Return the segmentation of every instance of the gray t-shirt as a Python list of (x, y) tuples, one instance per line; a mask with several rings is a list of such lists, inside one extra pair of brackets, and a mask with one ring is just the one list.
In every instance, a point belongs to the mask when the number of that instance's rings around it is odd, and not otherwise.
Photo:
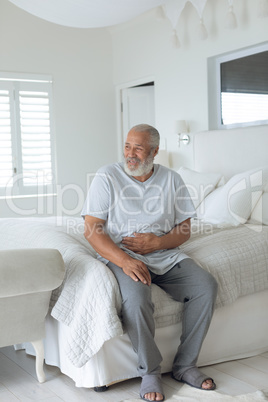
[[(98, 170), (92, 182), (81, 214), (83, 217), (90, 215), (106, 221), (105, 230), (116, 244), (131, 256), (144, 262), (151, 271), (157, 274), (163, 274), (173, 267), (176, 263), (187, 257), (179, 248), (162, 250), (142, 255), (137, 254), (124, 247), (121, 243), (122, 237), (131, 236), (136, 232), (143, 233), (151, 232), (158, 236), (166, 235), (173, 227), (191, 217), (195, 216), (195, 209), (187, 189), (179, 174), (172, 170), (154, 163), (154, 171), (151, 177), (144, 182), (139, 182), (125, 172), (123, 163), (116, 163), (105, 166)], [(100, 261), (107, 262), (103, 257), (99, 256)]]

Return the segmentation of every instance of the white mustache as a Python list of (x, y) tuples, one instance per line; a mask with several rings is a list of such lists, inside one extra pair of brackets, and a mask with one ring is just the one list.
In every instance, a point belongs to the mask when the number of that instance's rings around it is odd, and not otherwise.
[(140, 162), (142, 161), (138, 158), (134, 158), (128, 157), (127, 159), (126, 157), (126, 162), (130, 162), (128, 161), (134, 162), (132, 161), (136, 162)]

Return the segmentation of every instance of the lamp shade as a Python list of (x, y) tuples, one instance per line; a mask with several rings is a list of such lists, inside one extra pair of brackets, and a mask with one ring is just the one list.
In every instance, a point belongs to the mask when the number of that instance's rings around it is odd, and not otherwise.
[(187, 125), (186, 126), (186, 121), (184, 120), (179, 120), (175, 121), (175, 133), (178, 134), (184, 133), (188, 132)]

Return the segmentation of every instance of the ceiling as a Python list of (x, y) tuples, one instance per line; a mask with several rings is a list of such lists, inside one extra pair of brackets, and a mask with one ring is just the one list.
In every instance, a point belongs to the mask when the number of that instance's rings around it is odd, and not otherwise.
[(167, 2), (167, 0), (9, 0), (10, 2), (33, 15), (50, 22), (65, 26), (79, 28), (92, 28), (112, 26), (118, 24), (126, 22), (146, 12), (147, 11)]

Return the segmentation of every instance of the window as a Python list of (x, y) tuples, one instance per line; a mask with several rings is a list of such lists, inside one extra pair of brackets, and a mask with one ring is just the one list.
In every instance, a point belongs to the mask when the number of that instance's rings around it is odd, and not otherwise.
[(219, 56), (209, 59), (208, 64), (209, 110), (209, 128), (212, 129), (233, 127), (257, 124), (268, 124), (268, 43), (241, 50), (230, 54)]
[(51, 95), (52, 85), (51, 79), (47, 77), (30, 77), (20, 75), (18, 78), (11, 74), (0, 73), (0, 194), (7, 196), (46, 194), (53, 192), (53, 186), (55, 183), (54, 140), (53, 142), (51, 111), (52, 97)]

